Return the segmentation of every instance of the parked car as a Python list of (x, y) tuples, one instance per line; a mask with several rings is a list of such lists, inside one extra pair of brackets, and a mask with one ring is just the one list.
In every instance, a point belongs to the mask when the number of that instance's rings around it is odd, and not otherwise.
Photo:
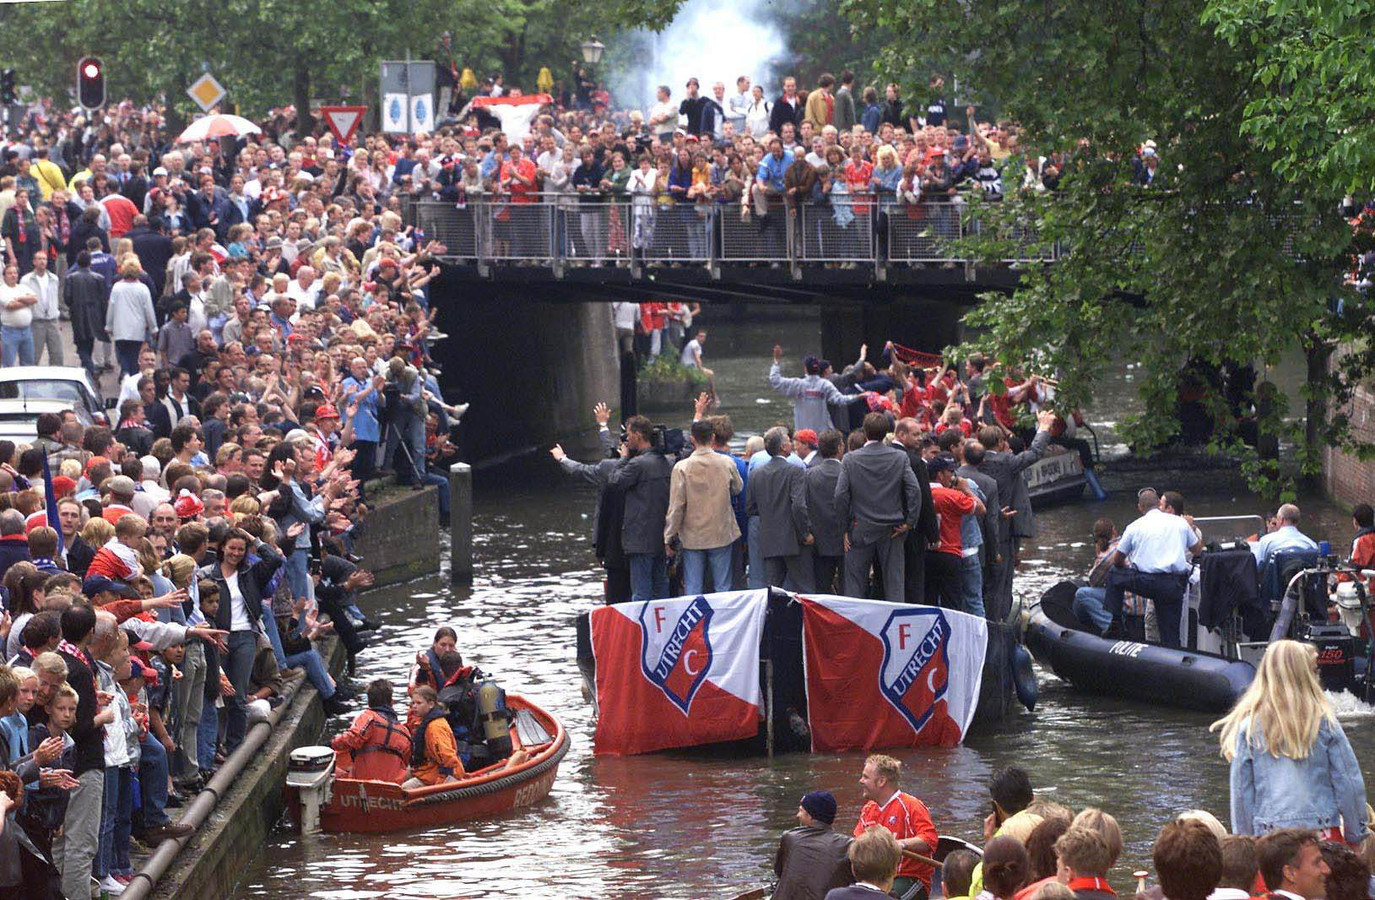
[(44, 413), (58, 414), (73, 409), (81, 425), (88, 427), (95, 424), (90, 413), (84, 405), (74, 405), (66, 400), (34, 399), (0, 399), (0, 439), (12, 441), (16, 444), (32, 443), (38, 436), (37, 425), (38, 417)]
[(101, 425), (113, 425), (108, 419), (99, 389), (82, 367), (40, 366), (15, 366), (0, 369), (0, 401), (18, 400), (58, 401), (67, 404), (60, 409), (77, 409), (79, 418), (84, 410), (83, 422)]

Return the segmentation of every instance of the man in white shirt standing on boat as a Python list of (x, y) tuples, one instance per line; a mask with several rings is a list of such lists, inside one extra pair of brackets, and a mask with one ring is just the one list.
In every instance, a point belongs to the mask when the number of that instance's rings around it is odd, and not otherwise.
[(1126, 590), (1155, 601), (1163, 646), (1180, 647), (1180, 614), (1191, 568), (1190, 554), (1195, 556), (1202, 551), (1202, 539), (1195, 531), (1189, 517), (1176, 515), (1161, 508), (1160, 495), (1153, 488), (1145, 488), (1138, 492), (1138, 509), (1144, 514), (1124, 530), (1114, 554), (1113, 567), (1108, 573), (1104, 603), (1113, 620), (1104, 636), (1110, 638), (1125, 637), (1122, 622), (1123, 595)]

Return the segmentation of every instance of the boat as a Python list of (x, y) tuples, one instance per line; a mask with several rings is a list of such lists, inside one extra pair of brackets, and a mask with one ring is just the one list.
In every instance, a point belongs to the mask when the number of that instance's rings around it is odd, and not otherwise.
[(302, 831), (384, 833), (439, 826), (466, 820), (486, 818), (538, 803), (549, 793), (571, 742), (560, 720), (522, 696), (509, 694), (505, 700), (513, 715), (511, 731), (513, 749), (529, 751), (529, 759), (508, 768), (503, 761), (468, 774), (461, 782), (407, 789), (396, 783), (333, 777), (333, 751), (326, 747), (301, 748), (293, 752), (286, 787), (288, 811)]
[(1025, 469), (1022, 474), (1028, 490), (1028, 497), (1033, 506), (1038, 508), (1079, 498), (1088, 484), (1088, 479), (1081, 458), (1077, 452), (1058, 445), (1051, 445), (1045, 456)]
[[(1084, 691), (1167, 706), (1219, 713), (1229, 710), (1250, 684), (1269, 641), (1283, 637), (1310, 643), (1318, 648), (1319, 671), (1325, 690), (1351, 692), (1363, 700), (1375, 696), (1375, 677), (1368, 639), (1370, 615), (1364, 584), (1375, 573), (1361, 572), (1339, 563), (1324, 547), (1317, 552), (1279, 553), (1248, 589), (1252, 598), (1246, 605), (1208, 611), (1218, 622), (1201, 622), (1199, 579), (1191, 582), (1180, 624), (1186, 647), (1166, 647), (1144, 639), (1139, 621), (1127, 625), (1134, 639), (1105, 638), (1086, 629), (1071, 608), (1077, 585), (1065, 580), (1049, 588), (1027, 614), (1023, 640), (1036, 659), (1062, 679)], [(1204, 529), (1205, 549), (1197, 562), (1204, 562), (1210, 554), (1236, 554), (1249, 561), (1251, 551), (1245, 537), (1264, 532), (1265, 522), (1258, 516), (1195, 518), (1194, 523)], [(1249, 627), (1263, 640), (1246, 640), (1244, 614), (1249, 612), (1257, 618)], [(1246, 591), (1224, 585), (1224, 593), (1235, 603)], [(1331, 582), (1336, 574), (1349, 577), (1330, 594)], [(1222, 530), (1228, 539), (1208, 540), (1208, 530)], [(1218, 566), (1214, 572), (1238, 571)]]
[(1254, 678), (1254, 663), (1203, 651), (1175, 649), (1140, 641), (1107, 639), (1083, 630), (1070, 606), (1077, 585), (1066, 580), (1049, 589), (1030, 613), (1023, 639), (1035, 658), (1060, 678), (1085, 691), (1158, 704), (1218, 713), (1229, 709)]

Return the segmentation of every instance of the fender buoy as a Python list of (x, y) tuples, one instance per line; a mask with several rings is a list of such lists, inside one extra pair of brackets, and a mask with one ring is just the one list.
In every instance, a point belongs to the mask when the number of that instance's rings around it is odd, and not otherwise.
[(1014, 647), (1012, 665), (1013, 678), (1017, 698), (1030, 711), (1034, 711), (1038, 698), (1039, 689), (1033, 670), (1031, 654), (1025, 646), (1019, 643)]

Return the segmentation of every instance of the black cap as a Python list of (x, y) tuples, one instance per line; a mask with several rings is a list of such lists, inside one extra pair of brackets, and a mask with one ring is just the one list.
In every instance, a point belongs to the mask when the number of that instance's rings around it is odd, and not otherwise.
[(958, 463), (952, 455), (948, 454), (939, 454), (926, 462), (929, 474), (933, 476), (941, 472), (950, 471), (952, 472), (958, 468)]

